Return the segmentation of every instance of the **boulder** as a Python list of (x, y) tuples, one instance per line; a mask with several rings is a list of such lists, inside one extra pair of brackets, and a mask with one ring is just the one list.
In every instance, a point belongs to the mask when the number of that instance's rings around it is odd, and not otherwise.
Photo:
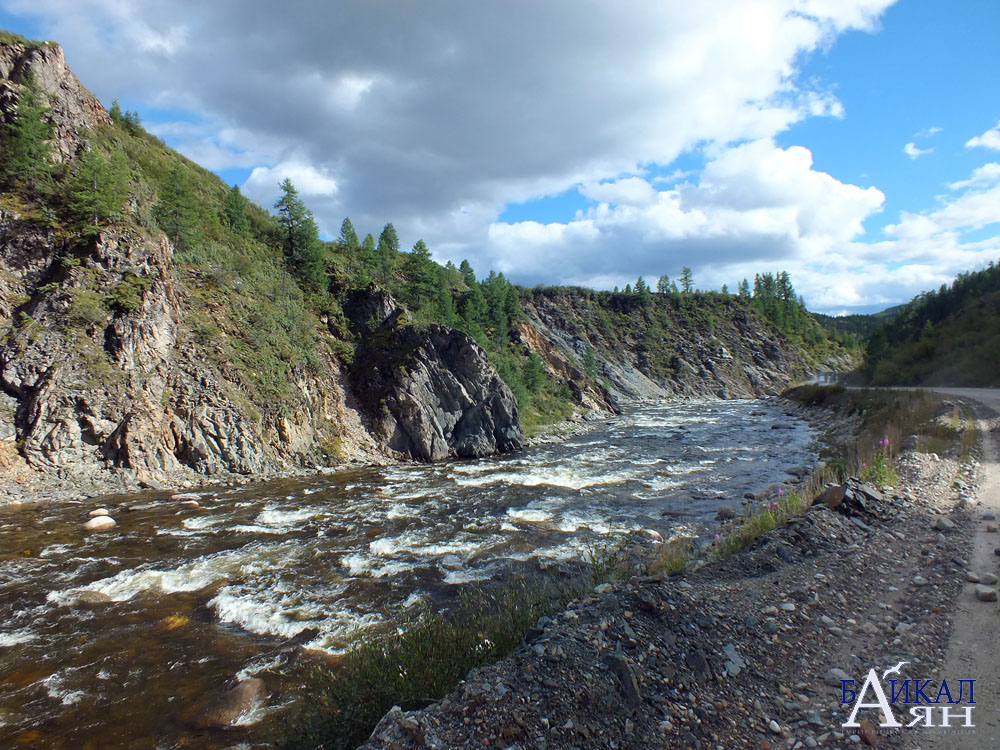
[(222, 730), (234, 727), (240, 719), (244, 718), (262, 703), (265, 697), (265, 686), (263, 680), (256, 678), (250, 678), (239, 682), (208, 700), (207, 706), (196, 711), (187, 723), (197, 729), (211, 729)]
[(111, 517), (106, 515), (102, 516), (93, 517), (84, 524), (84, 528), (89, 531), (107, 530), (115, 526), (117, 522)]
[(984, 602), (997, 602), (998, 598), (997, 589), (992, 587), (979, 584), (975, 585), (975, 594), (977, 599)]
[(101, 508), (97, 508), (88, 512), (88, 517), (93, 518), (106, 516), (110, 515), (108, 509), (102, 507)]
[(954, 527), (954, 522), (947, 518), (940, 515), (934, 522), (933, 528), (940, 531), (951, 531)]
[(826, 490), (814, 499), (814, 504), (822, 504), (831, 509), (837, 509), (843, 502), (846, 496), (846, 491), (844, 486), (838, 485), (834, 485), (826, 489)]

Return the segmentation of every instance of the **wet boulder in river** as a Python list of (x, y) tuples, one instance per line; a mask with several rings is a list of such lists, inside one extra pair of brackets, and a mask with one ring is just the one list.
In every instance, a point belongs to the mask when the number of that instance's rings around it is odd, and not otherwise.
[(112, 517), (105, 515), (90, 518), (84, 525), (84, 529), (88, 531), (94, 531), (110, 529), (116, 525), (116, 521)]
[(265, 686), (263, 680), (256, 678), (250, 678), (239, 682), (209, 700), (205, 707), (195, 711), (187, 722), (196, 729), (228, 729), (236, 726), (239, 721), (247, 716), (265, 700)]

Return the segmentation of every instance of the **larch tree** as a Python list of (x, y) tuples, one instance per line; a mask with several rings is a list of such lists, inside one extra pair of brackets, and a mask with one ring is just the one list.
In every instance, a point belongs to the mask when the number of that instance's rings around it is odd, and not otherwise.
[(21, 182), (33, 190), (41, 190), (48, 186), (52, 172), (51, 149), (52, 125), (48, 118), (49, 110), (44, 101), (44, 95), (29, 70), (25, 75), (21, 84), (13, 122), (7, 128), (4, 146), (5, 176), (9, 182)]
[(290, 180), (286, 178), (279, 186), (283, 194), (274, 205), (278, 212), (278, 222), (283, 230), (283, 247), (286, 257), (295, 273), (303, 280), (317, 287), (322, 287), (326, 279), (324, 258), (317, 225), (312, 213), (304, 204)]

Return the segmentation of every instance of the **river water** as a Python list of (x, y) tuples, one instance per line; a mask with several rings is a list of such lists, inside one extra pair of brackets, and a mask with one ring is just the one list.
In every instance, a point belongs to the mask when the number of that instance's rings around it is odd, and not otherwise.
[[(641, 529), (653, 529), (665, 536), (703, 530), (720, 506), (736, 504), (745, 494), (790, 478), (790, 470), (814, 462), (811, 431), (771, 401), (708, 401), (636, 406), (623, 417), (570, 440), (488, 460), (360, 469), (308, 478), (198, 492), (197, 508), (162, 493), (104, 498), (86, 503), (0, 509), (0, 746), (60, 748), (220, 748), (266, 738), (295, 691), (271, 669), (283, 656), (275, 651), (295, 635), (309, 647), (337, 653), (355, 633), (425, 599), (437, 607), (469, 582), (503, 579), (513, 570), (567, 564), (601, 541)], [(190, 729), (191, 713), (232, 676), (261, 675), (271, 699), (243, 721), (247, 726), (216, 734)], [(119, 523), (110, 531), (83, 533), (88, 510), (106, 506)]]

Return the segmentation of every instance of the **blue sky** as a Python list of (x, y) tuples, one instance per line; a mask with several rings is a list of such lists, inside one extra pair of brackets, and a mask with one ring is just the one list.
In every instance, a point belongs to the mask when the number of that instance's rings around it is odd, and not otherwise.
[(697, 286), (717, 289), (760, 271), (788, 270), (812, 310), (835, 313), (879, 310), (1000, 257), (1000, 96), (995, 32), (1000, 26), (1000, 3), (972, 0), (947, 5), (927, 0), (704, 0), (692, 3), (578, 0), (488, 5), (446, 0), (373, 4), (359, 0), (328, 4), (294, 0), (280, 10), (261, 0), (145, 0), (0, 0), (0, 23), (12, 31), (61, 42), (73, 71), (107, 104), (115, 97), (169, 143), (268, 207), (282, 178), (290, 176), (331, 236), (347, 214), (362, 234), (392, 221), (407, 245), (423, 237), (439, 261), (469, 259), (481, 274), (494, 267), (520, 283), (574, 283), (607, 288), (692, 267)]

